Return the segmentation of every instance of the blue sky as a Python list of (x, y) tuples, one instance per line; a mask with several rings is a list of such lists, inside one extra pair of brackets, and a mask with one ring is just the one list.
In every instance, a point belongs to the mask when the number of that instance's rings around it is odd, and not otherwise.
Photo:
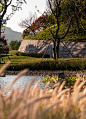
[[(37, 6), (37, 8), (42, 14), (46, 7), (46, 0), (26, 0), (27, 4), (23, 4), (22, 6), (22, 10), (16, 11), (16, 12), (11, 18), (8, 22), (7, 20), (7, 25), (6, 26), (11, 28), (12, 30), (20, 32), (23, 32), (24, 29), (19, 26), (18, 23), (20, 23), (21, 20), (28, 17), (29, 16), (29, 12), (33, 13), (36, 12), (38, 17), (42, 15), (41, 14), (37, 12), (36, 8), (34, 7)], [(9, 9), (8, 13), (10, 11)]]

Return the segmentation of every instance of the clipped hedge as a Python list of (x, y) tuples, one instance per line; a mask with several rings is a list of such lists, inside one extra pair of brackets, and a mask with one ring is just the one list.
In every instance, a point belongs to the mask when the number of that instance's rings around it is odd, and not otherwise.
[(66, 70), (75, 71), (82, 70), (86, 70), (86, 59), (70, 59), (66, 60), (62, 59), (57, 60), (49, 59), (43, 59), (41, 62), (41, 59), (36, 61), (35, 58), (32, 62), (32, 60), (27, 62), (23, 62), (19, 63), (21, 62), (17, 63), (19, 62), (15, 63), (12, 63), (8, 68), (8, 70), (12, 70), (16, 71), (21, 70), (27, 68), (29, 68), (29, 70)]
[[(19, 56), (28, 56), (33, 57), (42, 58), (42, 57), (44, 54), (42, 53), (37, 54), (39, 53), (26, 53), (20, 52), (16, 50), (13, 50), (9, 52), (9, 54)], [(50, 58), (50, 55), (49, 54), (45, 54), (45, 55), (44, 58)]]

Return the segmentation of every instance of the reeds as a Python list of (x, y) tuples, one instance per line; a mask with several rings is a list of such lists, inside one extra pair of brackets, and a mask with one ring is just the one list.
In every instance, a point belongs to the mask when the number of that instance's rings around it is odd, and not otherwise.
[[(17, 75), (17, 78), (8, 86), (4, 88), (1, 88), (0, 93), (0, 119), (86, 119), (86, 88), (85, 88), (82, 90), (81, 90), (83, 85), (86, 83), (86, 81), (80, 82), (81, 79), (77, 79), (76, 84), (75, 82), (74, 88), (72, 93), (70, 93), (70, 88), (64, 89), (65, 82), (64, 82), (60, 85), (59, 83), (55, 85), (55, 88), (51, 91), (47, 90), (47, 86), (49, 85), (49, 81), (46, 85), (44, 89), (45, 90), (40, 90), (40, 88), (38, 85), (40, 81), (37, 82), (35, 86), (32, 85), (35, 79), (36, 78), (32, 79), (32, 80), (28, 87), (26, 83), (24, 87), (21, 91), (18, 86), (17, 88), (14, 89), (13, 88), (11, 93), (6, 95), (6, 96), (3, 95), (3, 91), (6, 90), (10, 89), (11, 87), (20, 76), (27, 72), (27, 69), (25, 69)], [(6, 70), (7, 65), (5, 65), (0, 71), (2, 73), (5, 68)]]

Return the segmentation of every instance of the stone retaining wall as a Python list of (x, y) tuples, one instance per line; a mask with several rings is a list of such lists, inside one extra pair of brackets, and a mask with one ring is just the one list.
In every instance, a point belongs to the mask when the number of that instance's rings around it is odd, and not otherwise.
[[(21, 43), (20, 47), (19, 47), (18, 51), (28, 53), (26, 52), (39, 53), (44, 53), (46, 51), (47, 47), (49, 48), (48, 49), (46, 53), (46, 54), (50, 54), (48, 55), (52, 56), (52, 46), (53, 42), (42, 40), (23, 40)], [(75, 58), (86, 58), (86, 42), (77, 42), (63, 41), (63, 42)], [(71, 58), (71, 56), (62, 43), (60, 43), (59, 57), (62, 58)], [(48, 47), (49, 42), (50, 43), (49, 47)]]
[[(30, 70), (24, 75), (32, 75), (37, 76), (35, 75), (40, 76), (47, 76), (45, 75), (54, 76), (59, 76), (59, 74), (62, 74), (60, 75), (62, 78), (64, 74), (64, 77), (70, 77), (72, 74), (72, 76), (76, 76), (77, 74), (81, 75), (79, 76), (86, 75), (86, 71), (82, 70), (84, 71), (69, 71), (63, 70), (65, 71), (59, 70), (53, 71), (49, 70), (51, 71), (43, 70), (36, 70), (34, 71)], [(4, 71), (5, 75), (16, 75), (21, 71), (5, 71), (5, 73)]]

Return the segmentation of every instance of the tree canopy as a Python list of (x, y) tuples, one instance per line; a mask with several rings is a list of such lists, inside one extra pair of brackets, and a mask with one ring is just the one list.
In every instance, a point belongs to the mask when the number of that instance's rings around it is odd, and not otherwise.
[[(86, 0), (79, 0), (75, 1), (71, 0), (70, 1), (66, 0), (65, 3), (64, 1), (62, 5), (61, 3), (61, 21), (63, 21), (65, 23), (69, 16), (71, 17), (72, 15), (72, 24), (71, 22), (72, 26), (74, 32), (72, 33), (77, 33), (78, 35), (78, 33), (83, 31), (81, 30), (86, 30)], [(68, 14), (65, 14), (66, 13)]]
[[(81, 28), (82, 27), (85, 31), (86, 25), (86, 0), (76, 0), (78, 1), (69, 0), (71, 1), (67, 0), (47, 0), (48, 9), (48, 13), (50, 12), (53, 18), (55, 18), (55, 27), (50, 27), (50, 31), (52, 35), (52, 37), (54, 44), (54, 57), (56, 60), (58, 56), (59, 59), (59, 43), (63, 41), (61, 40), (64, 39), (68, 33), (71, 27), (73, 28), (73, 31), (76, 31), (76, 29), (78, 34)], [(63, 28), (63, 32), (62, 35), (59, 35), (59, 32), (61, 28), (62, 30), (61, 25), (62, 24), (64, 24), (65, 28), (64, 30)], [(55, 31), (57, 32), (53, 32), (53, 29), (57, 30)], [(70, 53), (72, 57), (73, 57), (71, 53)], [(66, 49), (66, 46), (65, 47)]]

